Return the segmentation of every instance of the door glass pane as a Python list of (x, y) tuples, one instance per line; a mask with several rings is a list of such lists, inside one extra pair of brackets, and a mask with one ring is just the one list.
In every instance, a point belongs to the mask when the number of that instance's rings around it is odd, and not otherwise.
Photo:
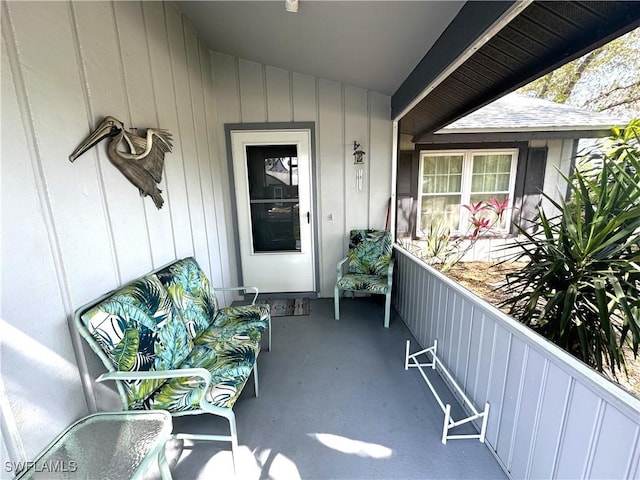
[(274, 146), (246, 146), (247, 165), (251, 211), (252, 239), (255, 252), (301, 251), (300, 232), (300, 214), (299, 210), (297, 149), (296, 145), (278, 145)]
[(289, 203), (273, 202), (268, 203), (251, 203), (251, 220), (254, 251), (259, 252), (290, 251), (300, 251), (300, 234), (299, 207), (298, 203), (293, 204)]

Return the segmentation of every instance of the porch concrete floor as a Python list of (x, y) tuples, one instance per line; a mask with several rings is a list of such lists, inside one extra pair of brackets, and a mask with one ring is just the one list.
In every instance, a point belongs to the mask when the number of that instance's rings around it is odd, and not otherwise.
[[(412, 352), (417, 349), (417, 344), (402, 321), (393, 313), (389, 330), (383, 328), (383, 303), (372, 298), (345, 299), (341, 300), (341, 321), (333, 320), (333, 299), (311, 300), (311, 315), (305, 316), (272, 318), (273, 351), (261, 351), (259, 359), (260, 396), (255, 398), (251, 378), (235, 406), (239, 441), (238, 478), (287, 480), (298, 479), (494, 479), (507, 477), (487, 448), (477, 440), (451, 440), (444, 446), (440, 440), (443, 421), (443, 413), (416, 369), (404, 370), (405, 341), (412, 339)], [(207, 442), (168, 445), (168, 455), (174, 479), (220, 479), (233, 478), (229, 443)], [(227, 422), (216, 417), (202, 416), (174, 418), (175, 431), (228, 433)], [(443, 401), (453, 403), (454, 420), (462, 417), (462, 411), (442, 382), (435, 376)]]

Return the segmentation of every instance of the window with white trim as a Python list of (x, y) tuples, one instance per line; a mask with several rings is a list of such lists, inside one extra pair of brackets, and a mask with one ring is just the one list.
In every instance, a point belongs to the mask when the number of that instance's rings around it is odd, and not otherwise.
[[(501, 202), (508, 198), (507, 212), (493, 229), (507, 233), (510, 224), (509, 220), (513, 199), (518, 152), (517, 148), (488, 150), (421, 151), (419, 177), (417, 215), (417, 236), (424, 236), (430, 230), (446, 227), (453, 233), (463, 234), (468, 231), (470, 212), (462, 206), (495, 199)], [(485, 211), (482, 215), (491, 219), (491, 212)]]

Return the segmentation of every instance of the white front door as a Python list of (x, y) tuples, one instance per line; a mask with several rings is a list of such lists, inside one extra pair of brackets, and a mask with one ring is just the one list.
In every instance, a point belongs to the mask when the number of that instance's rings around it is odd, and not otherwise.
[(255, 285), (263, 292), (315, 292), (315, 268), (312, 227), (311, 154), (311, 133), (309, 129), (287, 130), (231, 130), (231, 139), (234, 177), (243, 285)]

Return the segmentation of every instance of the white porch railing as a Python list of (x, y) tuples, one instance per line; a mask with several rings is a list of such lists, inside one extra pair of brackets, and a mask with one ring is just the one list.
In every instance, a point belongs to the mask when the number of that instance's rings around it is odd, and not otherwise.
[(640, 401), (612, 383), (573, 357), (397, 246), (394, 253), (396, 261), (392, 304), (424, 349), (438, 340), (438, 355), (461, 387), (476, 405), (491, 404), (485, 443), (513, 479), (640, 478)]

